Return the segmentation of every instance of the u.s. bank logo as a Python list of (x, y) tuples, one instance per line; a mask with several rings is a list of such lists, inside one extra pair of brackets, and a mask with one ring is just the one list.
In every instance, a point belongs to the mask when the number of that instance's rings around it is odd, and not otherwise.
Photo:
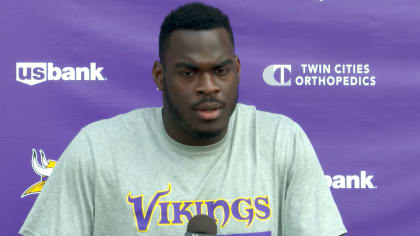
[(46, 178), (50, 176), (56, 164), (56, 160), (48, 160), (43, 150), (39, 150), (40, 155), (41, 163), (38, 162), (38, 157), (36, 149), (32, 149), (32, 167), (35, 173), (39, 175), (42, 178), (38, 182), (34, 184), (24, 191), (20, 198), (22, 198), (32, 194), (39, 194), (41, 191), (46, 181)]
[[(265, 68), (263, 72), (263, 78), (266, 83), (271, 86), (291, 86), (290, 73), (291, 75), (291, 66), (292, 65), (289, 64), (285, 65), (270, 65)], [(276, 80), (275, 75), (275, 74), (278, 69), (279, 71), (279, 80)]]
[(363, 170), (359, 172), (361, 173), (360, 174), (350, 175), (336, 175), (332, 176), (328, 175), (325, 175), (325, 179), (329, 187), (335, 189), (376, 189), (379, 187), (376, 185), (374, 185), (373, 181), (374, 175), (369, 175), (368, 176), (367, 171)]
[(90, 67), (66, 67), (62, 68), (55, 66), (50, 62), (46, 63), (40, 62), (33, 63), (23, 62), (17, 62), (16, 65), (16, 81), (32, 86), (41, 83), (48, 81), (57, 81), (61, 80), (66, 81), (102, 81), (106, 80), (102, 74), (103, 67), (97, 67), (96, 63), (90, 63)]

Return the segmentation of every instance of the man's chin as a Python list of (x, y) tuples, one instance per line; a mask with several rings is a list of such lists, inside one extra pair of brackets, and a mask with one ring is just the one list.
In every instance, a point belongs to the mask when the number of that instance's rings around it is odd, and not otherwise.
[(219, 135), (223, 132), (223, 129), (219, 129), (221, 130), (194, 130), (194, 133), (198, 138), (205, 139), (217, 137)]

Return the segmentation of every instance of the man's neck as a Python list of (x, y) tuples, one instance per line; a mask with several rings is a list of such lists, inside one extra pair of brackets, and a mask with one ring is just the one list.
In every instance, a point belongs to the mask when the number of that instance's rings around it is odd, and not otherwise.
[(176, 141), (185, 145), (194, 146), (205, 146), (209, 145), (214, 144), (223, 139), (227, 132), (227, 126), (217, 135), (213, 137), (200, 137), (192, 132), (195, 131), (190, 130), (182, 125), (180, 123), (167, 109), (163, 108), (162, 111), (162, 117), (164, 128), (169, 136)]

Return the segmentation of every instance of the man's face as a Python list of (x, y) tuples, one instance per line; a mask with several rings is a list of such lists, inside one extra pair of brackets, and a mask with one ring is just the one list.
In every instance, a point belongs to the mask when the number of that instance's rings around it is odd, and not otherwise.
[(231, 115), (236, 105), (238, 94), (238, 87), (240, 66), (239, 60), (234, 54), (234, 50), (227, 31), (221, 28), (203, 31), (181, 30), (174, 31), (170, 36), (165, 56), (165, 63), (163, 69), (163, 93), (164, 107), (171, 115), (174, 124), (182, 131), (194, 136), (201, 138), (214, 137), (226, 130)]

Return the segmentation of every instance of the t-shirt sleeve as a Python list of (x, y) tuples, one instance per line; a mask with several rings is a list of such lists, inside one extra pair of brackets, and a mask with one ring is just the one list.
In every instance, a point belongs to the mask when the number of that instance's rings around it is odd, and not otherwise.
[(73, 140), (59, 159), (51, 175), (47, 180), (41, 192), (19, 232), (20, 234), (33, 236), (80, 235), (92, 235), (94, 218), (94, 195), (93, 166), (91, 145), (87, 136), (81, 131)]
[(318, 160), (315, 152), (311, 144), (303, 130), (297, 126), (292, 149), (294, 153), (288, 173), (287, 179), (284, 219), (284, 231), (286, 236), (335, 236), (343, 234), (347, 232), (331, 193), (326, 183), (323, 171)]

